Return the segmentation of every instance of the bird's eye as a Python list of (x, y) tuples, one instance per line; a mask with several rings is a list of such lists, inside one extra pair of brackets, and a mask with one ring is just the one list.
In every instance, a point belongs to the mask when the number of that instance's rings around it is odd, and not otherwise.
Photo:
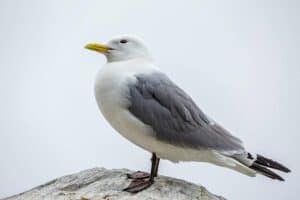
[(124, 43), (122, 44), (129, 42), (127, 41), (129, 40), (124, 39), (120, 40), (120, 43)]

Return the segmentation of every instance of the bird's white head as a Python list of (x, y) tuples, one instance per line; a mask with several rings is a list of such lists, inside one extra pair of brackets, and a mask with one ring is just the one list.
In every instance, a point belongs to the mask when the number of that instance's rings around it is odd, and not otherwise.
[(91, 50), (104, 54), (106, 57), (108, 62), (124, 61), (126, 60), (140, 58), (150, 59), (150, 55), (148, 51), (146, 46), (142, 40), (135, 36), (131, 36), (125, 35), (127, 36), (119, 36), (114, 38), (105, 44), (95, 43), (91, 43), (86, 45), (85, 48)]

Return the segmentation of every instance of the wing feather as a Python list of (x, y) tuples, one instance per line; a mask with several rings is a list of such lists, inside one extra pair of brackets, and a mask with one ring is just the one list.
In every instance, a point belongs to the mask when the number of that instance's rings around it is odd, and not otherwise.
[(175, 84), (164, 74), (156, 72), (151, 74), (136, 76), (137, 82), (130, 86), (130, 94), (129, 99), (131, 103), (128, 108), (130, 112), (138, 118), (144, 123), (152, 127), (158, 139), (171, 144), (194, 148), (205, 149), (211, 149), (220, 151), (229, 154), (241, 153), (245, 152), (241, 140), (235, 137), (222, 127), (208, 118), (187, 94)]

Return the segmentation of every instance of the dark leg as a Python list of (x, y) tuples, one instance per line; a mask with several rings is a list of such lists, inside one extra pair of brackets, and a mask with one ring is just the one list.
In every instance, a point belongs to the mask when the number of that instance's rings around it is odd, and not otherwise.
[[(150, 176), (146, 174), (143, 172), (136, 172), (135, 174), (131, 175), (132, 181), (128, 187), (123, 190), (125, 191), (135, 193), (139, 192), (149, 187), (153, 184), (154, 180), (154, 177), (158, 175), (157, 174), (159, 163), (159, 157), (158, 159), (155, 153), (152, 153), (151, 164), (151, 169)], [(142, 178), (143, 177), (145, 178)]]
[[(150, 178), (150, 174), (146, 172), (138, 171), (135, 172), (131, 174), (127, 174), (127, 177), (130, 179), (141, 179)], [(152, 153), (151, 162), (152, 163), (151, 167), (152, 169), (153, 162), (155, 162), (154, 173), (154, 177), (157, 177), (158, 170), (160, 158), (157, 157), (155, 153)]]
[(151, 168), (151, 173), (153, 173), (153, 177), (157, 177), (159, 164), (160, 158), (157, 157), (155, 153), (152, 153), (152, 157), (151, 159), (152, 163)]
[(161, 159), (155, 156), (156, 158), (156, 163), (154, 171), (154, 177), (157, 177), (158, 173), (159, 164), (160, 160)]

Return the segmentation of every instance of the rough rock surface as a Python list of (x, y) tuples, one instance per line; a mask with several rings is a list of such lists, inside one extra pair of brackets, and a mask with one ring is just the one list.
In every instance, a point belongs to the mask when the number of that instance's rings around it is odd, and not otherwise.
[(48, 200), (52, 199), (59, 200), (136, 200), (164, 200), (168, 199), (175, 200), (224, 200), (224, 198), (215, 195), (207, 191), (204, 187), (181, 180), (163, 176), (160, 176), (155, 179), (155, 183), (149, 188), (137, 194), (132, 194), (122, 191), (130, 182), (127, 178), (127, 173), (133, 173), (127, 169), (109, 170), (102, 168), (94, 168), (77, 173), (61, 177), (39, 186), (28, 191), (5, 199), (10, 200), (39, 200), (43, 199)]

